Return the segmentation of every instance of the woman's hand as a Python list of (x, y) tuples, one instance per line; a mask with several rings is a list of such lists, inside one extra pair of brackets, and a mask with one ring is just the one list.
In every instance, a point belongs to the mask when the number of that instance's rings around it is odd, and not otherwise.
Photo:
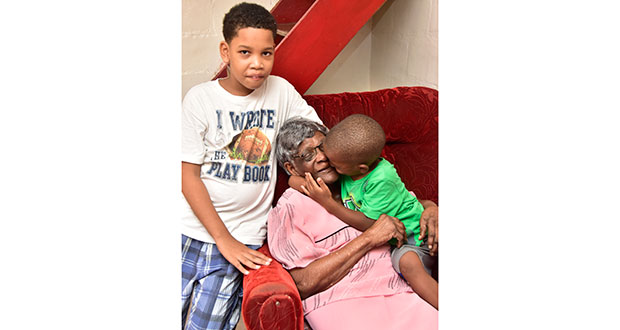
[(247, 246), (232, 237), (217, 241), (216, 244), (220, 252), (224, 257), (227, 260), (241, 272), (245, 275), (249, 275), (249, 271), (245, 267), (252, 269), (259, 269), (261, 265), (269, 265), (272, 259), (260, 252), (247, 247)]
[(368, 235), (375, 246), (379, 246), (385, 244), (393, 238), (397, 239), (397, 247), (400, 247), (406, 239), (406, 232), (404, 224), (397, 218), (382, 213), (380, 216), (371, 227), (366, 230), (363, 235)]
[(321, 178), (319, 178), (315, 181), (310, 173), (306, 172), (305, 175), (305, 184), (301, 186), (302, 191), (308, 196), (324, 207), (329, 203), (333, 201), (332, 194), (329, 188)]
[(429, 204), (423, 205), (425, 208), (421, 216), (420, 223), (420, 231), (419, 240), (423, 240), (424, 236), (428, 234), (427, 243), (430, 250), (430, 255), (433, 256), (437, 253), (438, 249), (438, 208), (436, 204), (429, 201)]

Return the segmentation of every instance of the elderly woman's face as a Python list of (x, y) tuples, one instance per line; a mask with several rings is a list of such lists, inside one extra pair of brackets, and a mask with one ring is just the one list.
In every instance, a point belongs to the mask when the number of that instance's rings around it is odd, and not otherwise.
[(330, 165), (327, 158), (319, 146), (321, 145), (325, 136), (321, 132), (316, 132), (312, 138), (305, 139), (300, 145), (297, 151), (298, 156), (302, 155), (306, 156), (316, 152), (315, 158), (308, 160), (311, 157), (296, 157), (292, 163), (292, 169), (288, 170), (293, 174), (294, 174), (303, 176), (305, 172), (309, 172), (316, 179), (320, 177), (325, 183), (330, 184), (335, 182), (338, 180), (339, 176), (335, 169)]

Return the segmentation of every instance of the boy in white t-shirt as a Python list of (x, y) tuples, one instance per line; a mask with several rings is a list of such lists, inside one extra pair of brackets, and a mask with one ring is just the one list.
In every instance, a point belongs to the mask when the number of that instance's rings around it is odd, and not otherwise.
[(301, 116), (320, 122), (315, 112), (285, 79), (270, 75), (274, 59), (276, 25), (275, 18), (264, 8), (255, 4), (242, 3), (233, 7), (224, 17), (223, 32), (225, 40), (219, 46), (221, 58), (228, 66), (228, 77), (194, 86), (184, 97), (182, 119), (182, 191), (187, 203), (182, 219), (182, 329), (233, 329), (240, 318), (243, 274), (267, 264), (272, 260), (256, 250), (266, 238), (266, 221), (272, 202), (275, 185), (277, 165), (274, 160), (272, 144), (283, 121), (294, 116)]

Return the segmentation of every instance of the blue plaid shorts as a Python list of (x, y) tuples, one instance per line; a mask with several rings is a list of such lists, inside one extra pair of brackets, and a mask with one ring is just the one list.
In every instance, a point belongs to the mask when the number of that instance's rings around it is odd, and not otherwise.
[[(215, 244), (202, 242), (182, 235), (182, 330), (197, 330), (234, 329), (240, 318), (242, 296), (243, 292), (242, 287), (243, 274), (225, 259)], [(259, 249), (259, 245), (248, 245), (253, 249)]]

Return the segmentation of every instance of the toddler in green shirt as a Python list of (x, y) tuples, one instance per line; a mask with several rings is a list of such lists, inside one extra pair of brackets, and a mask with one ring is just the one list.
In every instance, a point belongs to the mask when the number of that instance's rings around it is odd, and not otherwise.
[(330, 163), (340, 175), (342, 204), (334, 201), (328, 187), (320, 178), (316, 181), (306, 172), (305, 183), (300, 189), (345, 223), (361, 231), (367, 230), (382, 213), (397, 218), (404, 224), (408, 240), (406, 244), (392, 250), (392, 260), (394, 268), (403, 276), (418, 295), (434, 307), (438, 309), (438, 282), (429, 275), (430, 270), (423, 262), (430, 259), (429, 250), (419, 238), (420, 230), (420, 217), (424, 208), (417, 198), (408, 191), (391, 163), (380, 157), (385, 141), (385, 134), (379, 124), (369, 116), (354, 114), (344, 119), (329, 131), (320, 148), (324, 152)]

